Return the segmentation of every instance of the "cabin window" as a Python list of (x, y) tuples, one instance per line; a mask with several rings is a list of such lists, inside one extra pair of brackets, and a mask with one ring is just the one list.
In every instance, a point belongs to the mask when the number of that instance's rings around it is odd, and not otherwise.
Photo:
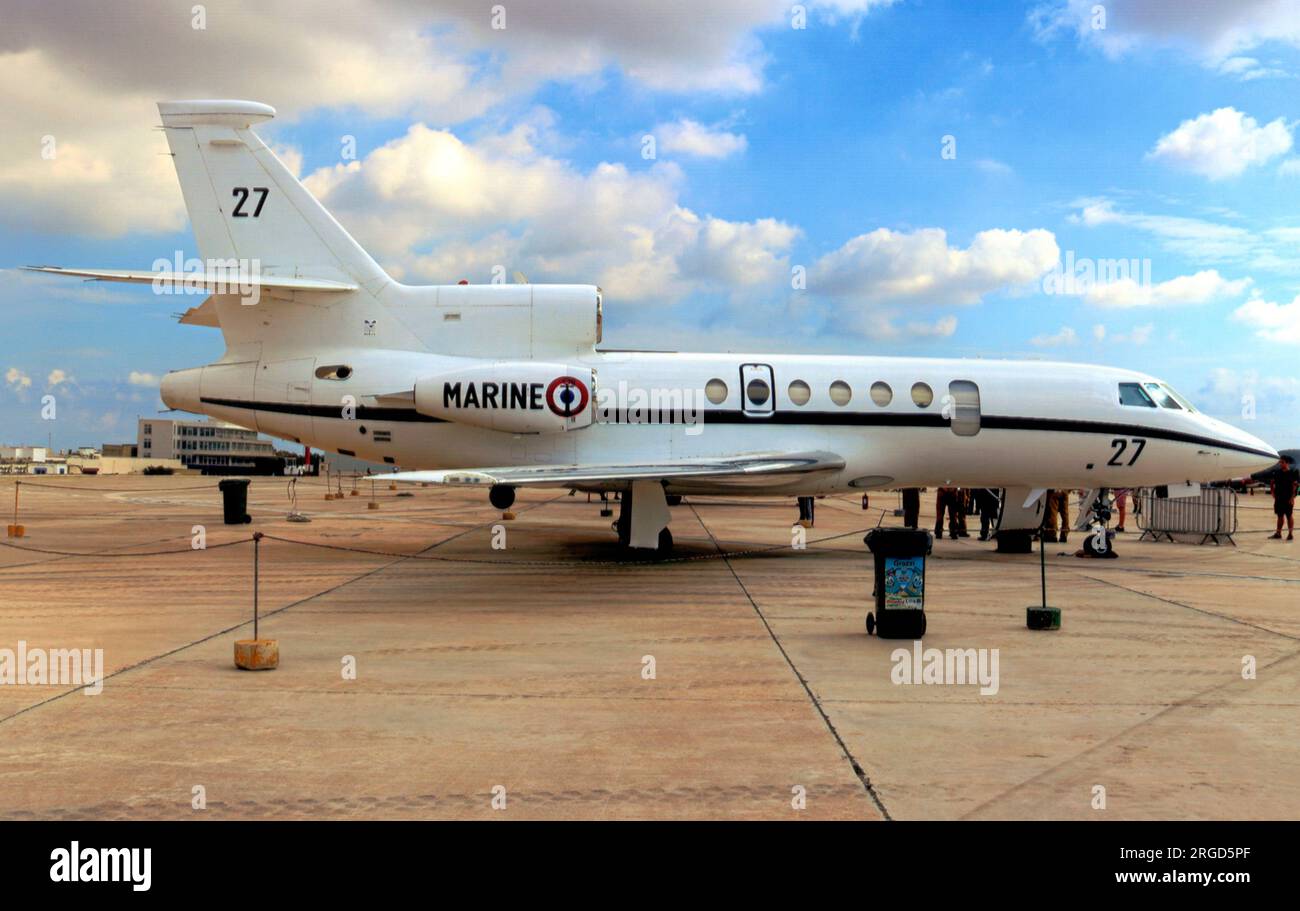
[(746, 395), (751, 404), (755, 406), (760, 406), (765, 404), (768, 400), (771, 393), (767, 383), (763, 379), (755, 378), (750, 380), (746, 387)]
[(852, 395), (852, 390), (848, 383), (841, 380), (837, 380), (832, 383), (829, 388), (829, 392), (832, 402), (839, 406), (847, 405), (851, 401)]
[(352, 367), (345, 365), (329, 365), (316, 368), (315, 374), (316, 378), (328, 380), (346, 380), (352, 375)]
[(882, 381), (876, 381), (870, 388), (870, 396), (873, 402), (878, 406), (883, 407), (887, 406), (891, 403), (893, 394), (892, 389), (888, 384)]
[(917, 407), (924, 408), (929, 407), (933, 401), (933, 392), (930, 386), (922, 382), (917, 382), (911, 388), (911, 396), (912, 400)]
[(708, 400), (715, 405), (720, 405), (726, 400), (728, 393), (728, 388), (726, 384), (722, 379), (714, 378), (707, 383), (705, 389), (705, 393)]
[(789, 399), (793, 404), (801, 406), (806, 404), (810, 399), (811, 391), (809, 386), (806, 382), (799, 380), (794, 380), (789, 384), (788, 391), (788, 395)]
[(1119, 383), (1119, 400), (1121, 405), (1127, 406), (1156, 407), (1155, 403), (1139, 383)]

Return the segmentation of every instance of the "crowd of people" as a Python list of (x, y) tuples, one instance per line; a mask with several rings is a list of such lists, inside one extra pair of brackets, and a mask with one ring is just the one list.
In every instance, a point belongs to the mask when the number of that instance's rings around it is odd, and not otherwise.
[[(979, 488), (938, 487), (936, 493), (935, 507), (936, 515), (934, 534), (936, 539), (943, 538), (945, 516), (950, 539), (970, 536), (967, 527), (967, 516), (978, 515), (980, 522), (979, 541), (986, 541), (992, 538), (1000, 504), (998, 493), (991, 489)], [(1046, 542), (1068, 542), (1070, 520), (1069, 509), (1070, 490), (1048, 490), (1045, 495), (1045, 516), (1041, 534)], [(911, 528), (919, 528), (921, 488), (906, 488), (901, 491), (905, 526)], [(1122, 533), (1127, 515), (1127, 501), (1132, 492), (1129, 488), (1113, 491), (1119, 522), (1114, 531)]]

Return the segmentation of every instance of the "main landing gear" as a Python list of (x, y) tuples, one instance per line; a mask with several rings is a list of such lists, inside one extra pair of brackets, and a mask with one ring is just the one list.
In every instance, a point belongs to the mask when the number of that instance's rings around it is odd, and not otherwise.
[(633, 481), (630, 488), (621, 495), (619, 517), (611, 526), (617, 534), (620, 545), (634, 549), (654, 551), (657, 556), (667, 556), (673, 549), (673, 537), (667, 526), (671, 518), (663, 486), (659, 481)]

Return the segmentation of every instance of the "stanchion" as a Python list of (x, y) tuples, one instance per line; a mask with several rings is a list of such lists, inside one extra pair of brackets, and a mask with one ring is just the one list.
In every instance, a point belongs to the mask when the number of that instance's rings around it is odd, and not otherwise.
[(7, 526), (7, 537), (12, 538), (20, 538), (25, 536), (25, 527), (19, 523), (18, 519), (19, 511), (19, 489), (22, 481), (15, 481), (14, 514), (13, 523)]
[(379, 504), (376, 498), (375, 489), (375, 482), (372, 478), (372, 491), (371, 498), (368, 504), (368, 509), (372, 510), (376, 510), (379, 508)]
[(1061, 620), (1061, 613), (1059, 608), (1047, 606), (1045, 563), (1045, 541), (1040, 529), (1039, 539), (1040, 565), (1040, 574), (1042, 598), (1041, 606), (1031, 606), (1026, 609), (1026, 626), (1032, 630), (1059, 630)]
[(264, 535), (260, 532), (253, 534), (254, 554), (253, 604), (253, 638), (235, 641), (234, 659), (237, 667), (247, 670), (264, 670), (278, 667), (279, 653), (277, 640), (260, 638), (259, 632), (260, 541)]

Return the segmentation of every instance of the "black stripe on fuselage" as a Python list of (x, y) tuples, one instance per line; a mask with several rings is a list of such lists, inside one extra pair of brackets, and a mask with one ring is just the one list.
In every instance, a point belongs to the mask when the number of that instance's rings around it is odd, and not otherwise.
[[(787, 411), (755, 415), (733, 410), (706, 410), (698, 413), (696, 423), (700, 425), (775, 424), (787, 426), (929, 427), (943, 429), (949, 426), (949, 420), (936, 413), (803, 412)], [(1272, 453), (1213, 438), (1183, 432), (1128, 423), (995, 415), (981, 415), (981, 430), (1010, 430), (1135, 436), (1208, 446), (1272, 458)], [(202, 397), (201, 403), (241, 409), (343, 420), (341, 407), (300, 403), (262, 402)], [(443, 419), (424, 415), (412, 409), (356, 405), (356, 420), (434, 423), (449, 423)], [(686, 423), (671, 419), (667, 421), (629, 420), (627, 411), (619, 411), (600, 422), (616, 424)]]

